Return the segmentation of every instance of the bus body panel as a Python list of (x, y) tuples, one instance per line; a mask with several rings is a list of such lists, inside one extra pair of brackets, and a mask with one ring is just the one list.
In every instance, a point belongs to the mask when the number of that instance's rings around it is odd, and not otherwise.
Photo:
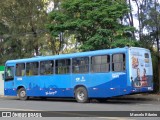
[(27, 91), (27, 96), (38, 96), (55, 97), (68, 97), (72, 96), (73, 98), (73, 95), (71, 95), (71, 80), (70, 82), (71, 76), (69, 75), (48, 75), (44, 76), (32, 76), (21, 78), (22, 77), (17, 77), (17, 89), (18, 87), (18, 86), (22, 86), (24, 84), (26, 85), (24, 86)]
[[(107, 74), (102, 74), (92, 75), (92, 82), (93, 80), (95, 85), (94, 85), (89, 88), (89, 95), (90, 97), (99, 98), (97, 97), (104, 98), (102, 97), (106, 98), (109, 97), (122, 95), (127, 94), (128, 94), (126, 89), (127, 85), (127, 81), (126, 78), (127, 76), (125, 72), (120, 72), (118, 73), (109, 73), (106, 75)], [(99, 84), (100, 82), (98, 81), (101, 81), (101, 84)]]

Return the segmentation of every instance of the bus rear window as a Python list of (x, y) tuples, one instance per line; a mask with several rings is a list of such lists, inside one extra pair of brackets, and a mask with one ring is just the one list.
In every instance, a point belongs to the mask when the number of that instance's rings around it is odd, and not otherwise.
[(149, 54), (147, 53), (145, 53), (145, 58), (149, 58)]
[(118, 72), (126, 70), (125, 69), (125, 54), (115, 54), (113, 55), (112, 56), (112, 71)]

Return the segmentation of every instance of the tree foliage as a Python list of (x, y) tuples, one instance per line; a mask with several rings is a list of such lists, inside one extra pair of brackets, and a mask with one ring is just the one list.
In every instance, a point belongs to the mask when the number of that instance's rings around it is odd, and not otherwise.
[[(11, 0), (5, 0), (7, 1), (2, 1), (0, 5), (0, 18), (1, 27), (0, 25), (1, 30), (2, 30), (0, 34), (1, 36), (1, 58), (3, 58), (2, 64), (3, 63), (8, 59), (14, 59), (33, 56), (34, 54), (39, 55), (40, 55), (44, 48), (45, 38), (44, 40), (45, 34), (45, 27), (44, 23), (45, 23), (47, 19), (47, 15), (45, 5), (45, 1), (43, 0), (36, 0), (36, 2), (33, 0), (15, 0), (9, 1)], [(7, 29), (2, 29), (5, 27)]]
[(121, 0), (68, 0), (64, 0), (61, 4), (60, 9), (52, 11), (49, 16), (51, 21), (47, 26), (51, 32), (53, 36), (57, 36), (62, 32), (68, 32), (75, 35), (75, 39), (80, 43), (81, 43), (80, 49), (84, 51), (90, 50), (103, 49), (115, 47), (117, 47), (116, 44), (112, 44), (116, 42), (120, 43), (119, 39), (125, 39), (129, 44), (132, 39), (127, 39), (130, 38), (125, 33), (135, 30), (133, 29), (135, 28), (124, 25), (123, 26), (122, 21), (124, 16), (129, 10), (125, 1)]
[(137, 12), (135, 15), (136, 18), (137, 16), (138, 23), (139, 25), (137, 31), (138, 31), (137, 33), (139, 37), (140, 38), (138, 38), (142, 46), (142, 47), (150, 49), (152, 52), (153, 69), (154, 71), (154, 83), (155, 89), (156, 91), (160, 91), (160, 58), (159, 54), (160, 50), (159, 46), (160, 42), (159, 44), (160, 28), (159, 30), (160, 26), (159, 22), (160, 20), (160, 2), (157, 0), (144, 0), (138, 1), (140, 0), (134, 0), (135, 5), (136, 3), (137, 8)]

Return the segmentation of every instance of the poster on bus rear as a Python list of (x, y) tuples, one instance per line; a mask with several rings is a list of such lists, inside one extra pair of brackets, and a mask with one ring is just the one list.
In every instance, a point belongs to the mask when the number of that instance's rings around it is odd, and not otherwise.
[(146, 87), (152, 86), (152, 63), (151, 59), (150, 52), (144, 49), (137, 49), (139, 50), (134, 49), (132, 50), (131, 51), (131, 74), (132, 82), (132, 86), (137, 88)]

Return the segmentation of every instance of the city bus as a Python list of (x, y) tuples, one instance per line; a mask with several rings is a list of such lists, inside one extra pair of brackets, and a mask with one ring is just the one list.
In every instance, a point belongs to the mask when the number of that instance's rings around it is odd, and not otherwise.
[(8, 60), (5, 64), (4, 87), (4, 94), (7, 96), (18, 96), (20, 100), (25, 100), (31, 97), (46, 97), (75, 98), (77, 102), (83, 103), (87, 102), (91, 99), (104, 99), (116, 96), (120, 96), (129, 94), (145, 92), (153, 91), (153, 76), (151, 55), (149, 50), (144, 48), (132, 47), (126, 47), (122, 48), (107, 49), (92, 51), (75, 53), (69, 54), (65, 54), (50, 56), (38, 56), (30, 58), (13, 60)]

